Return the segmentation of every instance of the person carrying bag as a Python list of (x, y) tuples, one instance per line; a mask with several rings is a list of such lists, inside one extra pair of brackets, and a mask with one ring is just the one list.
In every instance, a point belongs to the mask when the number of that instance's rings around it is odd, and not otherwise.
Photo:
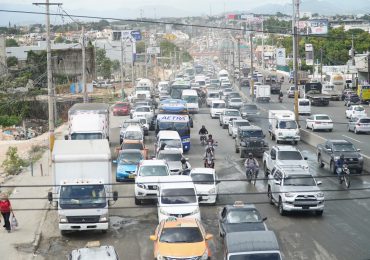
[[(3, 226), (7, 231), (9, 234), (11, 231), (10, 215), (12, 211), (11, 204), (6, 193), (2, 193), (0, 196), (0, 211), (2, 215), (4, 220), (4, 224)], [(14, 218), (14, 213), (13, 216)]]

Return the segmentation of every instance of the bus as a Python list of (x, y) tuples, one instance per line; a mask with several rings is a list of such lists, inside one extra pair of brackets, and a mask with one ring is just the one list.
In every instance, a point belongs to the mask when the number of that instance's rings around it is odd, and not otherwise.
[(160, 130), (173, 130), (178, 132), (181, 138), (184, 152), (190, 151), (190, 128), (193, 127), (193, 123), (192, 119), (189, 115), (187, 108), (186, 102), (180, 99), (166, 99), (168, 100), (161, 101), (159, 107), (159, 112), (156, 119), (156, 126), (155, 131), (157, 135)]
[(370, 101), (370, 85), (359, 85), (357, 91), (357, 93), (361, 100), (361, 102), (366, 102)]
[(172, 83), (170, 89), (170, 95), (172, 99), (181, 99), (182, 91), (185, 89), (191, 89), (191, 86), (190, 81), (176, 81)]

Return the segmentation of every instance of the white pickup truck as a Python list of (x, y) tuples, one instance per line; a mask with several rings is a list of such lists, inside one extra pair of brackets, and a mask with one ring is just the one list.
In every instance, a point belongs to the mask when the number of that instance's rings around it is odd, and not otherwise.
[(277, 145), (272, 147), (270, 151), (265, 151), (263, 155), (263, 168), (266, 178), (268, 175), (276, 165), (282, 166), (285, 165), (295, 165), (302, 166), (304, 170), (308, 170), (307, 157), (303, 157), (300, 151), (296, 147), (292, 146), (281, 145)]
[(233, 109), (226, 109), (220, 114), (219, 123), (220, 121), (220, 126), (224, 127), (222, 128), (227, 128), (229, 124), (229, 121), (234, 120), (241, 120), (242, 118), (240, 113), (239, 110)]

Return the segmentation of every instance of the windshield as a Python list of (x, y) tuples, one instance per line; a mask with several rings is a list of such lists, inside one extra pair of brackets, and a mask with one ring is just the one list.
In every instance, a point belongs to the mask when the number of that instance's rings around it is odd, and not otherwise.
[(209, 93), (208, 96), (210, 98), (219, 98), (219, 94), (217, 93)]
[(160, 141), (160, 145), (161, 147), (164, 143), (166, 148), (182, 148), (182, 142), (180, 140), (172, 139), (167, 139), (169, 140), (164, 139)]
[(173, 228), (164, 228), (161, 233), (159, 240), (160, 242), (171, 243), (193, 243), (202, 242), (203, 238), (201, 233), (198, 227), (175, 227)]
[(246, 105), (241, 108), (241, 109), (246, 111), (251, 110), (257, 110), (257, 106), (253, 105)]
[(279, 124), (279, 128), (282, 129), (297, 129), (297, 124), (296, 122), (292, 120), (293, 121), (280, 121)]
[(364, 108), (360, 106), (356, 107), (354, 107), (354, 110), (357, 111), (364, 111)]
[(240, 112), (238, 111), (225, 111), (225, 115), (230, 116), (240, 116)]
[(279, 253), (273, 252), (271, 253), (256, 253), (241, 255), (233, 255), (228, 258), (230, 260), (281, 260)]
[(213, 103), (212, 106), (212, 108), (225, 108), (225, 103)]
[(186, 134), (190, 133), (190, 129), (188, 124), (187, 122), (183, 123), (175, 122), (177, 123), (171, 122), (159, 122), (159, 130), (171, 130), (178, 131), (180, 135), (180, 136)]
[(131, 140), (139, 140), (143, 139), (143, 136), (141, 132), (139, 131), (126, 131), (125, 134), (124, 139)]
[(254, 138), (252, 137), (256, 138), (260, 138), (263, 137), (263, 133), (262, 130), (245, 130), (247, 131), (242, 131), (240, 135), (242, 136), (240, 137)]
[(261, 218), (259, 213), (254, 209), (234, 209), (229, 212), (227, 216), (227, 222), (232, 224), (233, 223), (237, 223), (256, 222), (261, 222)]
[(187, 102), (188, 103), (198, 103), (198, 96), (183, 96), (183, 100)]
[(330, 120), (330, 117), (325, 115), (326, 116), (316, 116), (316, 120)]
[(89, 140), (102, 139), (102, 134), (100, 133), (74, 133), (72, 134), (71, 135), (71, 140)]
[(243, 101), (239, 98), (234, 98), (230, 99), (230, 102), (241, 102)]
[(250, 126), (250, 123), (246, 121), (242, 121), (244, 122), (235, 122), (235, 126), (237, 127), (244, 126)]
[(174, 189), (165, 189), (162, 191), (161, 198), (161, 203), (164, 204), (182, 204), (195, 203), (197, 202), (196, 197), (195, 190), (192, 188), (178, 188)]
[(68, 185), (64, 186), (61, 186), (60, 193), (60, 204), (59, 204), (62, 209), (80, 208), (104, 208), (106, 205), (106, 196), (105, 192), (104, 185)]
[(136, 87), (135, 90), (138, 91), (150, 91), (150, 87), (142, 86), (138, 87)]
[(175, 153), (171, 154), (167, 153), (161, 153), (158, 155), (158, 159), (162, 159), (168, 161), (180, 161), (182, 157), (183, 156), (179, 153)]
[(117, 103), (113, 106), (118, 107), (126, 107), (130, 105), (127, 103)]
[(278, 154), (278, 159), (281, 160), (301, 160), (303, 159), (300, 153), (301, 152), (295, 151), (279, 151)]
[(163, 165), (150, 165), (146, 166), (142, 166), (140, 167), (138, 175), (146, 177), (147, 176), (167, 176), (168, 174), (167, 167)]
[(308, 101), (299, 101), (299, 106), (309, 106), (310, 104), (310, 102)]
[(195, 185), (196, 184), (200, 184), (213, 185), (215, 180), (213, 174), (204, 174), (194, 173), (190, 175)]
[(342, 143), (344, 144), (335, 144), (333, 145), (334, 151), (356, 151), (355, 147), (351, 144), (347, 143)]
[(312, 176), (308, 175), (292, 175), (285, 178), (284, 179), (284, 185), (287, 186), (316, 186), (316, 184)]
[(118, 164), (138, 164), (140, 160), (144, 159), (143, 158), (141, 153), (120, 153), (120, 154), (117, 161), (120, 163)]
[(365, 119), (360, 119), (360, 123), (369, 124), (370, 122), (370, 118), (363, 118)]
[(138, 107), (138, 109), (137, 107), (135, 111), (138, 112), (150, 112), (150, 109), (147, 107)]
[(125, 143), (125, 141), (122, 145), (121, 149), (123, 150), (126, 149), (136, 149), (143, 150), (144, 148), (142, 143)]

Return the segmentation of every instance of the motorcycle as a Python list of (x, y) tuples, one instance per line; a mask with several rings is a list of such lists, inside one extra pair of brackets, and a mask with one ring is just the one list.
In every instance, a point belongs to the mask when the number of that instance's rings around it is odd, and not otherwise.
[(209, 153), (207, 153), (207, 155), (205, 159), (204, 160), (204, 167), (207, 168), (214, 168), (214, 160), (213, 153), (211, 152)]
[(207, 141), (207, 139), (206, 134), (201, 134), (200, 137), (200, 141), (202, 146), (206, 145)]
[(345, 163), (342, 168), (338, 168), (337, 171), (341, 171), (342, 174), (340, 175), (339, 182), (341, 185), (344, 181), (346, 188), (349, 188), (350, 186), (350, 170), (349, 170), (347, 165)]
[(282, 103), (283, 99), (282, 95), (281, 97), (280, 95), (279, 97), (278, 100), (279, 98), (279, 103)]
[(205, 149), (210, 149), (212, 153), (213, 157), (214, 160), (215, 151), (215, 147), (219, 145), (218, 144), (217, 142), (213, 142), (213, 144), (211, 141), (207, 141), (207, 148)]

